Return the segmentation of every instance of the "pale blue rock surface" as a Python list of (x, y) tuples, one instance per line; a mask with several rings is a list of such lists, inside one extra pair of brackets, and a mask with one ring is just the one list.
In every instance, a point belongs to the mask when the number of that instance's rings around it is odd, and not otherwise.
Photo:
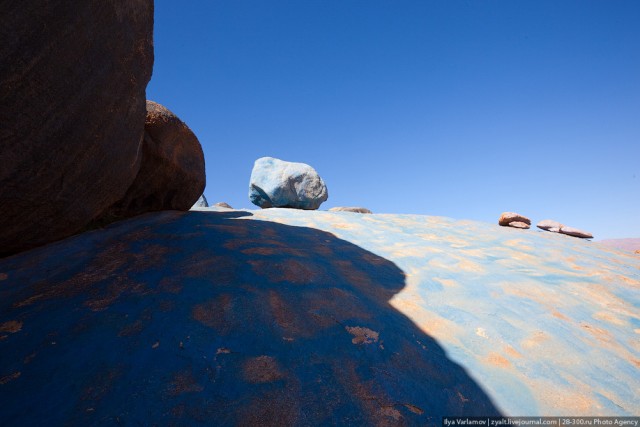
[(328, 197), (328, 192), (324, 182), (312, 166), (302, 163), (288, 162), (269, 157), (262, 157), (255, 162), (251, 175), (249, 197), (252, 203), (262, 208), (281, 207), (309, 210), (316, 210)]

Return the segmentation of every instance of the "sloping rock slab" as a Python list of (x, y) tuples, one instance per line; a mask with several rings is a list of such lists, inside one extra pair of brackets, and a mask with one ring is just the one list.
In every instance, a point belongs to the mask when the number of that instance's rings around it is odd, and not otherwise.
[(548, 233), (524, 233), (515, 238), (512, 231), (488, 224), (414, 215), (342, 215), (286, 209), (250, 211), (167, 213), (147, 214), (0, 261), (0, 425), (70, 424), (87, 425), (114, 422), (126, 424), (373, 425), (377, 424), (440, 425), (442, 415), (637, 414), (640, 409), (637, 335), (640, 276), (640, 258), (579, 240), (559, 239)]

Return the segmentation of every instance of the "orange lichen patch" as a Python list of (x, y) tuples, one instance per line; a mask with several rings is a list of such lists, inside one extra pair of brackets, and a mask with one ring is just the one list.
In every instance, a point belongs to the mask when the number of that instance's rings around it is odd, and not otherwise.
[(270, 356), (264, 355), (248, 359), (243, 365), (243, 374), (244, 378), (247, 382), (254, 383), (264, 383), (276, 381), (282, 379), (284, 376), (278, 364), (276, 359)]
[(591, 316), (596, 320), (600, 320), (620, 326), (626, 326), (629, 324), (626, 320), (619, 317), (609, 312), (602, 311), (595, 313)]
[(0, 281), (3, 281), (7, 279), (8, 277), (9, 276), (5, 273), (0, 273)]
[(433, 312), (425, 310), (424, 302), (417, 300), (395, 297), (389, 302), (392, 306), (409, 318), (425, 333), (435, 338), (452, 343), (458, 343), (458, 337), (466, 334), (466, 332), (460, 325)]
[(347, 282), (352, 284), (356, 287), (359, 287), (363, 285), (369, 285), (371, 281), (368, 275), (360, 269), (356, 268), (350, 260), (333, 260), (333, 264)]
[(218, 329), (218, 330), (223, 329), (226, 323), (225, 316), (232, 308), (232, 297), (228, 294), (223, 294), (214, 299), (197, 305), (192, 309), (192, 318), (201, 323), (211, 328)]
[(181, 292), (183, 287), (179, 281), (175, 279), (165, 277), (161, 279), (160, 283), (158, 285), (158, 290), (162, 292), (166, 292), (174, 294), (177, 294)]
[(365, 327), (361, 327), (357, 326), (353, 327), (346, 326), (345, 329), (353, 336), (352, 343), (357, 345), (362, 344), (369, 344), (377, 342), (379, 337), (379, 333), (370, 329)]
[(539, 346), (550, 339), (545, 332), (537, 331), (532, 335), (528, 338), (522, 341), (522, 347), (528, 349)]
[(19, 321), (11, 320), (13, 321), (8, 321), (1, 324), (0, 325), (0, 332), (14, 333), (18, 332), (22, 329), (23, 323), (24, 322)]
[(505, 241), (503, 244), (508, 247), (515, 248), (525, 251), (533, 251), (533, 248), (527, 245), (527, 242), (521, 239), (513, 239), (511, 240)]
[(638, 368), (640, 368), (640, 359), (632, 359), (630, 360), (632, 364), (633, 364)]
[(524, 356), (511, 346), (510, 345), (506, 345), (503, 349), (504, 353), (513, 358), (521, 358)]
[(424, 414), (424, 410), (423, 410), (417, 406), (410, 404), (403, 404), (403, 406), (413, 413), (420, 415)]
[(611, 345), (615, 341), (610, 332), (604, 329), (593, 326), (585, 323), (581, 323), (581, 327), (588, 332), (595, 338), (599, 341), (604, 344)]
[(271, 247), (255, 247), (242, 250), (241, 252), (246, 255), (260, 255), (264, 256), (285, 255), (297, 256), (299, 257), (306, 256), (306, 253), (299, 250), (293, 248)]
[(354, 224), (338, 222), (332, 222), (332, 227), (339, 229), (345, 229), (349, 230), (350, 229), (354, 229), (358, 228), (358, 226)]
[(570, 321), (570, 319), (568, 317), (561, 313), (556, 310), (552, 310), (551, 315), (552, 313), (552, 316), (565, 321)]
[(511, 366), (511, 364), (508, 359), (497, 353), (493, 352), (488, 355), (488, 356), (486, 360), (489, 364), (500, 367), (505, 368), (507, 368)]
[(454, 288), (455, 287), (459, 287), (460, 285), (458, 282), (452, 279), (446, 279), (434, 277), (433, 280), (436, 281), (446, 287)]
[(309, 284), (322, 282), (326, 274), (320, 266), (310, 261), (288, 258), (279, 262), (275, 262), (261, 259), (248, 261), (255, 273), (267, 278), (270, 282), (275, 283), (283, 282), (287, 281), (296, 284)]
[(384, 406), (380, 408), (379, 407), (378, 413), (380, 416), (393, 418), (394, 420), (399, 421), (402, 417), (401, 413), (392, 406)]
[(465, 259), (464, 259), (457, 263), (457, 268), (462, 271), (477, 273), (484, 273), (485, 269), (479, 264), (469, 260)]
[(552, 382), (548, 380), (533, 380), (526, 378), (523, 380), (530, 384), (530, 388), (534, 391), (540, 400), (541, 406), (540, 410), (549, 413), (560, 413), (577, 416), (585, 414), (604, 415), (598, 411), (599, 405), (594, 400), (590, 391), (584, 389), (575, 384), (564, 386), (557, 382)]
[(457, 395), (460, 401), (463, 403), (469, 402), (469, 399), (464, 396), (460, 391), (456, 390)]
[(0, 385), (3, 385), (20, 377), (22, 372), (18, 371), (0, 378)]
[(197, 382), (190, 371), (184, 371), (176, 374), (173, 379), (169, 387), (168, 394), (174, 396), (186, 393), (190, 393), (199, 392), (203, 390), (203, 386), (197, 383)]
[(83, 389), (81, 400), (85, 401), (88, 400), (94, 400), (92, 401), (100, 400), (110, 393), (117, 379), (122, 376), (122, 370), (118, 367), (108, 368), (105, 372), (101, 370), (87, 380), (88, 386)]
[(297, 330), (296, 323), (294, 319), (293, 310), (288, 305), (286, 301), (281, 298), (277, 292), (271, 290), (269, 293), (268, 300), (273, 316), (277, 324), (282, 328), (290, 332)]

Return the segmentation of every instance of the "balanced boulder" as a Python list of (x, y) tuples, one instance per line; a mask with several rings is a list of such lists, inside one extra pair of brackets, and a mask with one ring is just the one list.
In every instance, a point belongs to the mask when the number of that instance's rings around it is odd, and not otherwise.
[(372, 211), (366, 208), (360, 207), (334, 207), (329, 209), (329, 211), (340, 212), (349, 212), (367, 214), (372, 214)]
[(317, 209), (328, 197), (326, 185), (313, 167), (303, 163), (286, 162), (272, 157), (264, 157), (255, 161), (251, 175), (249, 197), (252, 203), (262, 208), (280, 207), (313, 210)]
[(202, 194), (205, 187), (205, 169), (204, 158), (201, 146), (196, 136), (181, 120), (165, 107), (152, 101), (147, 101), (147, 111), (144, 140), (141, 149), (141, 164), (139, 172), (124, 197), (101, 215), (97, 222), (110, 222), (147, 212), (165, 210), (189, 210)]
[(531, 223), (530, 219), (526, 217), (516, 213), (510, 212), (505, 212), (500, 215), (499, 221), (499, 225), (504, 226), (510, 226), (515, 228), (528, 229)]
[(140, 165), (139, 150), (144, 133), (145, 91), (153, 67), (153, 0), (86, 0), (75, 2), (34, 0), (0, 2), (0, 150), (0, 257), (64, 238), (81, 230), (94, 218), (124, 195), (138, 173)]

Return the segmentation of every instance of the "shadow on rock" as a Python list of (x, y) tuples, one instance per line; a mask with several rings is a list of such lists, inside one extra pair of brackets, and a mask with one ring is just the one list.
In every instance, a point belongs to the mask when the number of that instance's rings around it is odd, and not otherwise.
[(0, 261), (0, 423), (4, 425), (66, 424), (223, 425), (325, 425), (330, 424), (411, 425), (440, 424), (443, 415), (499, 415), (498, 410), (462, 367), (450, 360), (438, 344), (388, 303), (405, 285), (405, 275), (394, 263), (320, 230), (238, 218), (250, 213), (238, 212), (168, 212), (146, 215)]

